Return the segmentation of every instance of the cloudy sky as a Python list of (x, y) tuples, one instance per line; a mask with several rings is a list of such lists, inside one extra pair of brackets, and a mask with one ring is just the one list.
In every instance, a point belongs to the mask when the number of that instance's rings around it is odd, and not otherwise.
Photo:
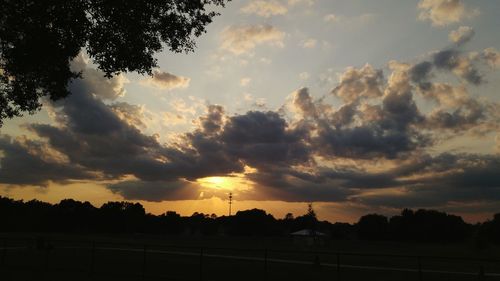
[(262, 208), (280, 218), (289, 212), (299, 215), (305, 213), (308, 202), (313, 202), (320, 219), (352, 222), (367, 213), (395, 214), (402, 208), (433, 208), (462, 215), (469, 221), (483, 220), (500, 211), (500, 40), (498, 36), (500, 1), (423, 0), (419, 1), (369, 0), (232, 0), (198, 41), (196, 52), (187, 54), (159, 53), (159, 66), (152, 77), (128, 73), (106, 80), (84, 52), (72, 62), (73, 69), (83, 71), (83, 78), (70, 84), (71, 97), (55, 103), (47, 102), (38, 114), (6, 121), (0, 132), (0, 195), (25, 200), (36, 199), (53, 202), (66, 198), (90, 201), (96, 205), (112, 200), (129, 200), (141, 202), (148, 211), (158, 214), (171, 209), (187, 216), (195, 212), (227, 214), (227, 198), (230, 191), (235, 199), (234, 209)]

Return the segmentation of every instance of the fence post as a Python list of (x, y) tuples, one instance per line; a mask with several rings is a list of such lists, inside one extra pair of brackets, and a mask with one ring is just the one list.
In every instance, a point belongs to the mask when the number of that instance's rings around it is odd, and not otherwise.
[(264, 250), (264, 280), (267, 280), (268, 278), (268, 272), (267, 274), (268, 268), (268, 251), (266, 247)]
[(423, 279), (423, 275), (422, 271), (421, 258), (420, 256), (417, 257), (418, 269), (418, 277), (419, 279), (417, 280), (422, 281)]
[(92, 241), (91, 250), (91, 255), (89, 269), (89, 274), (92, 278), (94, 271), (95, 255), (95, 241)]
[(142, 275), (142, 280), (145, 280), (146, 270), (146, 261), (147, 249), (147, 245), (144, 245), (143, 252), (143, 258)]
[(45, 280), (49, 280), (48, 276), (49, 268), (49, 259), (50, 247), (48, 241), (45, 246), (45, 265), (44, 272)]
[(203, 279), (203, 247), (200, 248), (199, 265), (199, 277), (200, 281), (204, 280)]
[(2, 269), (5, 265), (6, 254), (7, 248), (6, 241), (4, 238), (3, 243), (3, 247), (1, 260), (0, 267), (2, 267)]
[(478, 280), (480, 281), (485, 280), (485, 274), (483, 265), (480, 265), (479, 269)]
[(341, 271), (340, 264), (340, 254), (338, 253), (336, 254), (337, 260), (337, 281), (340, 281), (341, 279), (341, 274), (340, 269)]

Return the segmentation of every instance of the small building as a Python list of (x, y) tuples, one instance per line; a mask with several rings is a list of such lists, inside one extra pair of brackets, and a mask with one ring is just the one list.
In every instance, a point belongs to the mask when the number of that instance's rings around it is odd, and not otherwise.
[(325, 233), (321, 232), (311, 229), (303, 229), (298, 231), (290, 233), (290, 234), (293, 238), (294, 244), (304, 244), (309, 246), (312, 245), (324, 245), (327, 236)]

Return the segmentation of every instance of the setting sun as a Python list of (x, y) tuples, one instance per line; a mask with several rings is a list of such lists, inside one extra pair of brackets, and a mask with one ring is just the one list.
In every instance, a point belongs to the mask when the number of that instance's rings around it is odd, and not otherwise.
[(254, 186), (252, 182), (247, 179), (245, 174), (247, 172), (256, 170), (249, 167), (245, 167), (245, 173), (240, 173), (233, 173), (227, 176), (216, 176), (200, 178), (195, 181), (202, 187), (210, 189), (222, 190), (226, 190), (237, 193), (246, 192), (253, 190)]
[(221, 177), (215, 176), (213, 177), (207, 177), (198, 179), (197, 182), (201, 184), (202, 186), (211, 188), (224, 189), (233, 189), (234, 187), (234, 181), (232, 177)]

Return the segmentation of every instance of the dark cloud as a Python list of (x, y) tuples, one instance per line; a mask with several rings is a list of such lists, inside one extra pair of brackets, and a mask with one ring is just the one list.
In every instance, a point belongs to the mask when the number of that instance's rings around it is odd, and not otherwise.
[(432, 62), (425, 61), (424, 62), (418, 63), (414, 65), (414, 66), (410, 68), (409, 73), (411, 80), (418, 85), (421, 89), (426, 90), (432, 85), (429, 81), (431, 77), (431, 73), (433, 66)]
[(283, 165), (291, 165), (303, 163), (310, 161), (310, 153), (305, 143), (305, 139), (308, 132), (301, 130), (294, 130), (289, 128), (286, 120), (281, 117), (278, 113), (269, 111), (268, 112), (250, 111), (243, 115), (238, 115), (230, 118), (226, 124), (220, 138), (229, 153), (240, 159), (249, 165), (259, 168), (264, 166), (280, 164)]
[[(454, 203), (462, 202), (500, 201), (500, 175), (498, 172), (500, 169), (500, 157), (496, 155), (454, 154), (445, 153), (434, 157), (429, 157), (415, 166), (408, 175), (418, 176), (418, 179), (409, 180), (404, 178), (399, 179), (399, 185), (403, 189), (399, 192), (385, 193), (360, 196), (356, 199), (365, 204), (398, 208), (409, 207), (434, 207)], [(401, 174), (400, 177), (404, 176), (406, 174)]]
[(432, 84), (430, 81), (433, 76), (433, 68), (445, 72), (450, 72), (467, 82), (473, 85), (479, 85), (486, 82), (483, 74), (479, 71), (478, 66), (481, 62), (488, 64), (494, 68), (499, 65), (499, 61), (496, 50), (492, 48), (488, 48), (483, 51), (481, 55), (474, 53), (466, 53), (461, 50), (462, 46), (471, 40), (474, 35), (474, 30), (469, 27), (461, 26), (460, 28), (450, 33), (449, 37), (456, 45), (436, 52), (431, 56), (430, 61), (425, 61), (414, 64), (408, 71), (412, 82), (419, 86), (422, 91), (428, 91)]
[(223, 119), (225, 114), (224, 109), (222, 106), (218, 105), (209, 105), (208, 108), (208, 113), (207, 115), (200, 118), (201, 126), (204, 132), (209, 133), (207, 134), (212, 134), (220, 131), (223, 125)]
[(465, 130), (472, 127), (480, 122), (485, 117), (483, 109), (480, 105), (475, 103), (466, 105), (467, 110), (458, 109), (451, 112), (444, 110), (439, 110), (434, 112), (429, 116), (428, 121), (429, 126), (436, 128), (451, 129), (455, 131)]
[(5, 184), (14, 185), (26, 185), (47, 186), (50, 181), (64, 183), (70, 180), (84, 180), (99, 179), (96, 175), (87, 171), (81, 167), (70, 162), (65, 161), (63, 155), (59, 155), (52, 151), (43, 143), (36, 141), (29, 140), (25, 138), (13, 139), (4, 136), (0, 138), (0, 150), (3, 154), (0, 163), (0, 182)]
[(352, 168), (348, 169), (326, 169), (320, 174), (324, 177), (337, 182), (337, 185), (350, 189), (366, 189), (385, 188), (397, 186), (401, 183), (397, 179), (398, 175), (393, 173), (387, 172), (372, 173), (365, 171)]
[(255, 111), (251, 111), (243, 115), (239, 115), (232, 117), (226, 125), (223, 132), (222, 138), (226, 143), (237, 144), (270, 143), (284, 142), (289, 137), (286, 132), (287, 123), (279, 114), (270, 111), (266, 112)]
[(293, 202), (315, 201), (326, 202), (339, 202), (346, 201), (349, 195), (354, 194), (354, 191), (348, 189), (341, 186), (336, 185), (335, 181), (330, 180), (326, 178), (313, 175), (288, 169), (276, 169), (272, 170), (266, 170), (261, 172), (248, 174), (247, 177), (258, 185), (259, 189), (255, 194), (250, 194), (248, 198), (256, 200), (277, 200)]
[(72, 163), (76, 163), (90, 170), (102, 172), (108, 176), (117, 177), (128, 174), (133, 174), (139, 177), (148, 177), (148, 170), (157, 171), (158, 169), (139, 168), (143, 165), (154, 167), (159, 164), (156, 153), (161, 147), (154, 137), (142, 134), (138, 129), (119, 118), (112, 108), (104, 103), (96, 97), (80, 91), (74, 88), (78, 85), (73, 85), (73, 94), (58, 105), (60, 126), (32, 124), (29, 129), (41, 137), (47, 140), (51, 147), (67, 156)]
[(380, 122), (381, 128), (388, 130), (393, 130), (403, 132), (408, 132), (409, 125), (420, 122), (423, 118), (413, 99), (413, 93), (409, 89), (401, 91), (399, 90), (389, 90), (386, 94), (382, 102), (383, 116), (382, 120)]
[(317, 118), (318, 116), (317, 108), (316, 107), (311, 96), (310, 96), (308, 88), (302, 88), (297, 91), (293, 93), (293, 106), (299, 111), (302, 116), (303, 117), (307, 118), (308, 117)]
[(437, 52), (433, 57), (433, 61), (434, 65), (438, 68), (451, 70), (451, 69), (455, 68), (458, 64), (459, 53), (457, 50), (453, 49), (448, 49)]
[(451, 71), (468, 82), (472, 84), (477, 85), (481, 84), (484, 80), (482, 76), (474, 65), (472, 59), (469, 57), (461, 55), (459, 51), (455, 49), (445, 49), (434, 54), (433, 58), (433, 62), (435, 66), (439, 69), (444, 70)]
[[(478, 130), (482, 125), (498, 123), (499, 119), (495, 115), (496, 108), (499, 106), (490, 102), (473, 98), (468, 92), (467, 88), (460, 86), (456, 86), (446, 83), (432, 83), (427, 91), (423, 91), (424, 97), (437, 103), (439, 106), (428, 114), (424, 127), (434, 130), (450, 130), (456, 132), (465, 131), (473, 129)], [(491, 130), (495, 125), (489, 127)]]
[(359, 69), (352, 67), (348, 68), (341, 76), (339, 80), (339, 85), (332, 90), (332, 93), (342, 99), (345, 103), (349, 103), (357, 101), (360, 99), (375, 98), (381, 96), (383, 92), (382, 88), (383, 84), (383, 70), (375, 69), (370, 65), (368, 64)]
[(333, 155), (348, 158), (362, 158), (367, 159), (375, 157), (380, 157), (395, 158), (401, 153), (412, 151), (417, 145), (412, 138), (403, 131), (391, 130), (385, 130), (378, 124), (359, 127), (342, 129), (335, 129), (329, 126), (320, 126), (318, 137), (314, 139), (316, 145), (322, 156)]
[(352, 123), (354, 119), (353, 118), (359, 113), (357, 109), (358, 105), (356, 104), (349, 104), (341, 106), (338, 110), (331, 114), (330, 119), (330, 124), (336, 128), (340, 128), (346, 125), (346, 124), (350, 124)]
[(199, 186), (188, 181), (183, 180), (179, 180), (171, 182), (153, 181), (148, 182), (148, 181), (133, 180), (131, 181), (125, 181), (113, 184), (107, 186), (112, 192), (120, 195), (127, 200), (141, 200), (158, 202), (163, 201), (187, 200), (200, 199), (200, 193)]
[[(395, 158), (427, 144), (425, 137), (416, 131), (412, 126), (424, 120), (413, 100), (412, 88), (407, 77), (395, 75), (389, 81), (385, 88), (385, 93), (380, 105), (373, 106), (367, 105), (363, 108), (357, 103), (348, 104), (336, 111), (328, 118), (317, 121), (317, 136), (313, 137), (313, 146), (321, 156), (336, 156), (357, 159), (355, 158), (366, 159), (383, 157), (388, 158)], [(357, 84), (352, 80), (350, 83)]]

